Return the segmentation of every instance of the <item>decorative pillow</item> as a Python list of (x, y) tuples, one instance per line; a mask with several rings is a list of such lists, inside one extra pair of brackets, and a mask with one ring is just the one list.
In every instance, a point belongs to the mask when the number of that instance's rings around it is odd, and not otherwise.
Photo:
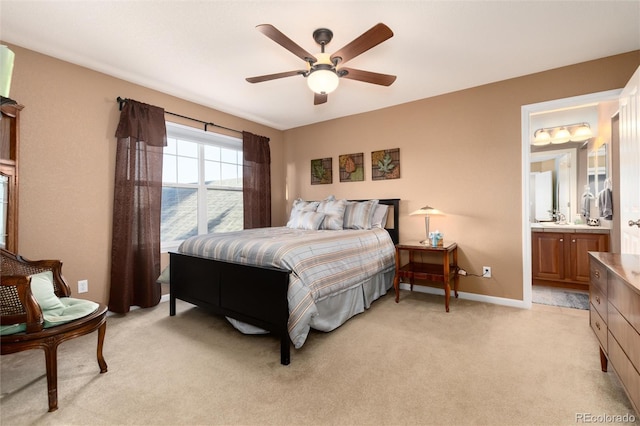
[(317, 211), (325, 214), (325, 217), (320, 229), (331, 230), (342, 230), (345, 210), (346, 209), (347, 201), (343, 199), (337, 200), (330, 200), (328, 199), (321, 202), (318, 206)]
[(292, 225), (298, 221), (297, 217), (301, 212), (306, 211), (310, 211), (315, 212), (320, 202), (314, 201), (305, 201), (299, 198), (294, 200), (290, 214), (289, 220), (286, 226), (291, 228), (295, 228), (298, 226), (290, 226), (291, 223)]
[(344, 221), (343, 225), (344, 229), (371, 229), (372, 218), (375, 208), (378, 204), (378, 200), (367, 200), (369, 201), (357, 202), (348, 202), (345, 210)]
[(326, 215), (323, 213), (312, 211), (301, 211), (293, 218), (288, 222), (286, 226), (290, 228), (297, 229), (318, 230), (320, 227)]
[(60, 311), (64, 309), (64, 305), (60, 301), (60, 300), (54, 292), (53, 275), (51, 271), (47, 271), (31, 275), (31, 290), (42, 311)]
[(388, 210), (389, 206), (382, 204), (377, 204), (374, 210), (371, 227), (374, 228), (385, 228), (387, 222)]

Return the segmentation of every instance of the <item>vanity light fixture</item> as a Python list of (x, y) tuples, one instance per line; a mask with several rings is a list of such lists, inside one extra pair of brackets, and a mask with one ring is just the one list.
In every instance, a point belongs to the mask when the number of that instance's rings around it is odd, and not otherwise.
[(444, 213), (427, 205), (409, 214), (412, 215), (425, 215), (425, 240), (419, 242), (422, 244), (430, 244), (429, 235), (429, 219), (430, 215), (440, 215), (444, 214)]
[(561, 127), (555, 131), (551, 140), (552, 145), (553, 144), (560, 144), (568, 142), (571, 140), (571, 133), (565, 127)]
[(577, 124), (566, 125), (537, 129), (534, 133), (531, 144), (537, 146), (541, 146), (549, 144), (560, 144), (570, 142), (580, 142), (585, 141), (594, 136), (588, 123), (575, 123)]

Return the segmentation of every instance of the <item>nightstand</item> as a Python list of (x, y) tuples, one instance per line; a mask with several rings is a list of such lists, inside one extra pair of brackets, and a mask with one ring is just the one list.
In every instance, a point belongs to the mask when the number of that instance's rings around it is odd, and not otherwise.
[[(446, 312), (449, 312), (449, 304), (451, 288), (451, 279), (455, 283), (453, 285), (455, 297), (459, 297), (457, 292), (459, 280), (457, 262), (457, 244), (453, 242), (444, 241), (442, 246), (438, 246), (424, 245), (418, 242), (396, 244), (396, 272), (394, 280), (394, 286), (396, 297), (396, 303), (399, 303), (399, 286), (401, 278), (408, 278), (413, 291), (413, 284), (429, 286), (424, 281), (443, 283), (445, 294), (445, 306)], [(401, 266), (401, 251), (409, 251), (409, 262)], [(423, 257), (430, 258), (436, 257), (440, 257), (442, 263), (433, 263), (421, 261)], [(421, 282), (414, 282), (415, 279), (421, 280)]]

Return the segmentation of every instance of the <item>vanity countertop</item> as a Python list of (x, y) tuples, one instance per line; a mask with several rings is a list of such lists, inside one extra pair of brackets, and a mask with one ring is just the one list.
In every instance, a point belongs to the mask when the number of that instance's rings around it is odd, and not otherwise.
[(609, 233), (611, 229), (601, 226), (591, 226), (584, 224), (568, 224), (564, 225), (556, 224), (552, 222), (543, 222), (541, 223), (531, 223), (531, 230), (537, 232), (567, 232), (569, 233), (574, 232), (597, 233)]

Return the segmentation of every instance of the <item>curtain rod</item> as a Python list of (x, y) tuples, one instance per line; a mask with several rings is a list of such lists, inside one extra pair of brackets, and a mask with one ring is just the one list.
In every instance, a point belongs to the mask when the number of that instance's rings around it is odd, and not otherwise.
[[(244, 132), (242, 131), (218, 125), (212, 122), (207, 122), (197, 119), (174, 113), (167, 111), (163, 111), (167, 114), (171, 115), (196, 122), (204, 124), (204, 131), (206, 132), (208, 126), (212, 126), (234, 132), (242, 134)], [(129, 100), (131, 100), (127, 98), (123, 98), (118, 95), (117, 100), (119, 104), (119, 110), (122, 110), (123, 104)]]

